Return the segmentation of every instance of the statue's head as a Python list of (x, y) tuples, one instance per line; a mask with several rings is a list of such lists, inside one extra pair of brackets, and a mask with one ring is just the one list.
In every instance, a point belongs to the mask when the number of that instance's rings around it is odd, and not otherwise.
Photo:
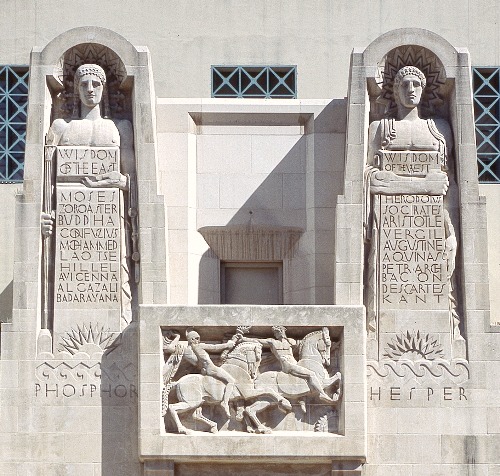
[(272, 327), (273, 332), (276, 338), (282, 337), (286, 337), (286, 328), (283, 326), (276, 325)]
[(200, 335), (195, 331), (192, 329), (190, 329), (186, 331), (186, 337), (189, 344), (198, 344), (200, 341)]
[(423, 91), (426, 86), (426, 79), (424, 74), (415, 66), (405, 66), (399, 70), (395, 77), (393, 89), (395, 102), (407, 108), (413, 108), (419, 106)]
[[(104, 99), (105, 110), (103, 115), (107, 116), (107, 101), (106, 78), (106, 74), (101, 66), (94, 64), (83, 64), (76, 70), (74, 78), (74, 90), (75, 98), (79, 97), (81, 103), (90, 108), (94, 107), (99, 104)], [(79, 105), (79, 102), (75, 100), (74, 116), (79, 116), (76, 109)]]

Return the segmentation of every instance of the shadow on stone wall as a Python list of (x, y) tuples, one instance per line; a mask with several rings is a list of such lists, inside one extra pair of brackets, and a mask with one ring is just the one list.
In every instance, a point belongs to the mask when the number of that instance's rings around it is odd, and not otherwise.
[[(345, 159), (346, 99), (333, 99), (314, 120), (313, 124), (303, 124), (305, 132), (233, 216), (224, 226), (227, 230), (248, 227), (249, 233), (253, 227), (280, 227), (299, 228), (305, 231), (297, 247), (297, 252), (288, 263), (289, 275), (282, 278), (290, 286), (284, 285), (284, 302), (296, 304), (333, 304), (335, 233), (335, 209), (338, 196), (344, 194)], [(220, 304), (220, 284), (219, 258), (212, 249), (202, 255), (199, 265), (199, 304)], [(315, 294), (314, 298), (306, 297), (306, 290), (315, 285), (324, 288)], [(261, 243), (253, 241), (252, 247), (271, 246), (264, 238)], [(313, 285), (304, 271), (306, 267), (314, 272)], [(251, 261), (243, 256), (239, 261)], [(312, 200), (307, 198), (312, 193)]]
[(11, 281), (0, 294), (0, 322), (12, 322), (13, 293), (13, 281)]
[(101, 369), (102, 432), (102, 475), (118, 474), (122, 476), (136, 476), (141, 474), (138, 451), (138, 326), (137, 322), (132, 322), (115, 340), (116, 348), (109, 347), (102, 358)]

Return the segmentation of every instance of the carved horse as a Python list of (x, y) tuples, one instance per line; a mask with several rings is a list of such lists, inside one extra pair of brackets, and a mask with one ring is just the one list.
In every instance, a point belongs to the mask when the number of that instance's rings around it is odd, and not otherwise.
[[(190, 374), (182, 377), (172, 385), (169, 391), (175, 390), (178, 402), (169, 404), (166, 410), (173, 420), (179, 433), (186, 434), (193, 433), (180, 422), (179, 414), (191, 411), (194, 419), (207, 424), (210, 432), (214, 433), (218, 431), (217, 424), (203, 415), (202, 408), (204, 404), (220, 404), (223, 399), (225, 384), (221, 381), (213, 377), (199, 374)], [(227, 355), (222, 367), (236, 380), (233, 393), (230, 397), (230, 401), (239, 401), (263, 398), (270, 399), (266, 406), (277, 403), (282, 410), (289, 412), (292, 408), (290, 402), (273, 389), (269, 389), (261, 385), (258, 391), (255, 387), (254, 379), (261, 360), (262, 350), (261, 344), (253, 342), (238, 343)], [(270, 429), (260, 422), (255, 413), (261, 409), (258, 401), (253, 404), (239, 410), (235, 419), (239, 420), (244, 417), (247, 423), (247, 429), (253, 432), (270, 433)]]
[[(337, 401), (340, 397), (341, 374), (339, 371), (330, 377), (327, 372), (326, 367), (330, 366), (330, 357), (332, 345), (328, 328), (324, 327), (320, 330), (311, 332), (302, 339), (299, 344), (299, 357), (298, 364), (313, 371), (319, 379), (323, 389), (327, 389), (338, 382), (338, 390), (333, 394), (332, 398)], [(312, 393), (305, 379), (285, 373), (281, 371), (266, 371), (256, 377), (255, 384), (257, 389), (267, 388), (272, 389), (289, 399), (298, 399)], [(254, 411), (261, 411), (271, 403), (267, 401), (267, 405), (254, 408)], [(299, 401), (302, 409), (305, 413), (305, 406), (303, 400)]]

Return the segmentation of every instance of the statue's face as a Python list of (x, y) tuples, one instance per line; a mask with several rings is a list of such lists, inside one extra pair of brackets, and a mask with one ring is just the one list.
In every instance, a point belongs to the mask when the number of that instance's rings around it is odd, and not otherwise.
[(192, 332), (187, 338), (189, 343), (193, 345), (196, 345), (200, 343), (200, 336), (196, 332)]
[(95, 106), (101, 102), (103, 91), (104, 86), (100, 79), (95, 75), (87, 74), (81, 77), (79, 85), (79, 94), (81, 102), (87, 107), (91, 107)]
[(407, 108), (413, 108), (417, 106), (420, 102), (423, 90), (421, 80), (415, 75), (410, 74), (405, 76), (400, 83), (396, 94), (400, 104)]
[(273, 332), (276, 339), (284, 338), (285, 336), (285, 335), (284, 331), (280, 328), (275, 328), (277, 329), (273, 329)]

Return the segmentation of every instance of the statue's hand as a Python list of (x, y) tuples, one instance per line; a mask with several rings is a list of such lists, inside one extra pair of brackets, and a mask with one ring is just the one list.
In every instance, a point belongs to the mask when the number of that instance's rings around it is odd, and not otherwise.
[(371, 177), (371, 193), (385, 193), (389, 192), (393, 183), (401, 179), (398, 176), (392, 172), (388, 171), (378, 171), (373, 173)]
[(234, 340), (229, 340), (228, 342), (227, 340), (227, 345), (228, 349), (231, 349), (235, 347), (236, 343)]
[(372, 174), (370, 192), (376, 194), (418, 194), (441, 195), (445, 195), (449, 187), (449, 183), (447, 173), (440, 171), (430, 171), (424, 178), (403, 176), (399, 176), (390, 171), (378, 171)]
[(447, 261), (447, 269), (448, 279), (450, 279), (454, 272), (456, 264), (456, 257), (457, 249), (458, 245), (457, 240), (455, 235), (451, 235), (446, 238), (445, 243), (445, 248), (443, 256)]
[(93, 188), (118, 188), (122, 190), (127, 191), (129, 187), (128, 181), (126, 176), (117, 171), (113, 171), (95, 177), (95, 181), (91, 180), (86, 176), (81, 182), (88, 187)]
[(53, 229), (53, 218), (51, 214), (46, 213), (42, 213), (40, 221), (41, 225), (41, 232), (44, 237), (47, 237), (52, 235)]
[(450, 253), (455, 253), (458, 245), (457, 240), (455, 235), (451, 235), (445, 239), (445, 254)]
[(448, 175), (444, 172), (436, 170), (428, 173), (425, 178), (426, 183), (427, 193), (434, 195), (446, 195), (449, 187), (449, 182)]

